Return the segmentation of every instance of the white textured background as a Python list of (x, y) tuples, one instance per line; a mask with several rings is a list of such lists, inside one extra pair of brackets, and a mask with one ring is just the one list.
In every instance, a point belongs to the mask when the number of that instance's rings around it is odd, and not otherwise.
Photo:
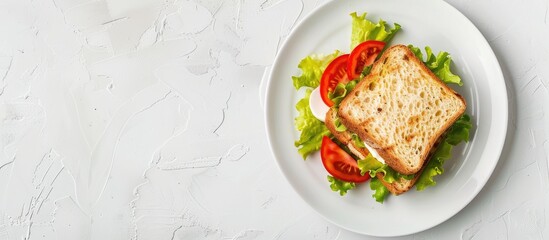
[[(321, 239), (368, 239), (329, 224), (305, 204), (290, 187), (277, 168), (267, 144), (263, 123), (262, 84), (279, 47), (296, 23), (325, 0), (0, 0), (0, 239)], [(549, 29), (549, 0), (462, 1), (448, 0), (480, 29), (496, 53), (506, 78), (510, 104), (510, 123), (505, 147), (500, 162), (486, 187), (466, 208), (448, 221), (432, 229), (401, 239), (549, 239)]]

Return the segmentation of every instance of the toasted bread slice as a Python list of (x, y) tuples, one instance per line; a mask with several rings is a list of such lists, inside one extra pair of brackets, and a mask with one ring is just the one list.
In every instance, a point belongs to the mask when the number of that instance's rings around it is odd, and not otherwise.
[[(352, 140), (351, 132), (345, 131), (340, 132), (336, 130), (335, 120), (337, 119), (337, 112), (333, 108), (328, 111), (325, 120), (325, 124), (330, 131), (338, 141), (347, 146), (354, 155), (360, 159), (364, 159), (369, 153), (367, 149), (356, 146)], [(376, 176), (381, 182), (392, 194), (397, 195), (404, 193), (412, 188), (419, 177), (421, 172), (419, 172), (413, 179), (409, 180), (402, 178), (398, 181), (392, 182), (394, 183), (389, 183), (383, 180), (383, 174), (379, 172)]]
[(370, 146), (374, 148), (390, 167), (402, 174), (416, 174), (422, 169), (429, 153), (441, 135), (464, 113), (466, 106), (465, 100), (460, 95), (450, 88), (439, 79), (404, 45), (396, 45), (387, 49), (379, 60), (375, 62), (369, 75), (364, 78), (349, 94), (340, 104), (338, 114), (340, 120), (350, 131), (355, 133)]

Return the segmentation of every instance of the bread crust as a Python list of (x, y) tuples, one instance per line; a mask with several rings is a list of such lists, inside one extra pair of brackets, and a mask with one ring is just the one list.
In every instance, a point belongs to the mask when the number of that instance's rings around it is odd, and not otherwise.
[(381, 173), (377, 173), (376, 176), (385, 187), (394, 195), (399, 195), (408, 191), (414, 186), (416, 181), (417, 181), (421, 174), (422, 169), (421, 171), (416, 174), (413, 179), (409, 180), (402, 178), (397, 182), (389, 183), (383, 180), (383, 174)]
[(383, 180), (384, 175), (382, 174), (384, 173), (377, 173), (376, 176), (387, 189), (394, 195), (399, 195), (410, 190), (415, 184), (421, 175), (428, 163), (431, 159), (432, 156), (436, 151), (440, 143), (443, 138), (441, 136), (435, 143), (433, 147), (430, 151), (429, 153), (426, 161), (421, 168), (414, 176), (414, 178), (407, 180), (403, 178), (399, 179), (399, 181), (397, 182), (389, 183)]
[[(429, 154), (437, 141), (441, 136), (464, 112), (466, 108), (466, 103), (462, 96), (457, 93), (443, 82), (433, 73), (411, 52), (407, 46), (401, 45), (395, 45), (386, 50), (379, 60), (374, 63), (370, 74), (361, 81), (356, 86), (341, 103), (337, 114), (341, 122), (352, 132), (356, 133), (363, 141), (376, 150), (389, 166), (399, 173), (408, 175), (418, 173), (424, 166)], [(411, 61), (408, 63), (404, 63), (414, 67), (414, 70), (419, 72), (422, 77), (421, 79), (414, 78), (414, 80), (433, 87), (440, 88), (441, 96), (453, 98), (449, 100), (455, 101), (459, 108), (445, 116), (447, 120), (440, 124), (436, 125), (436, 130), (432, 134), (428, 136), (418, 155), (417, 164), (413, 165), (407, 164), (402, 155), (397, 154), (396, 149), (403, 146), (384, 141), (382, 134), (373, 134), (374, 129), (370, 129), (372, 122), (376, 120), (376, 116), (372, 114), (365, 116), (359, 120), (352, 115), (353, 107), (361, 103), (359, 98), (371, 90), (371, 83), (378, 81), (386, 81), (388, 74), (393, 74), (393, 71), (399, 71), (399, 69), (385, 69), (384, 66), (387, 61), (393, 61), (386, 64), (391, 66), (395, 65), (400, 68), (402, 63), (396, 61)], [(404, 137), (398, 141), (407, 141), (410, 136), (413, 138), (413, 133), (408, 136)], [(403, 116), (412, 118), (415, 116), (408, 116), (409, 113), (402, 111)], [(390, 132), (391, 136), (397, 136), (397, 133)], [(398, 79), (401, 81), (412, 81), (407, 79)], [(418, 115), (418, 120), (424, 116)], [(396, 58), (402, 56), (402, 58)]]

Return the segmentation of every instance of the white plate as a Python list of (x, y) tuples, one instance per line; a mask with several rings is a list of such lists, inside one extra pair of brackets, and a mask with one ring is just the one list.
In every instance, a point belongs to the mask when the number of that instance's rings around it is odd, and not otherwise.
[[(309, 205), (328, 220), (341, 227), (358, 233), (375, 236), (399, 236), (415, 233), (435, 226), (450, 218), (466, 206), (485, 185), (498, 161), (505, 140), (508, 117), (508, 109), (506, 87), (498, 61), (484, 37), (468, 19), (450, 5), (441, 0), (372, 0), (368, 1), (336, 0), (321, 6), (308, 16), (294, 29), (277, 55), (269, 80), (266, 101), (266, 125), (270, 146), (281, 170), (291, 185)], [(292, 123), (297, 115), (294, 107), (300, 96), (292, 86), (291, 76), (301, 74), (297, 66), (302, 58), (313, 53), (330, 54), (336, 49), (349, 52), (351, 21), (350, 12), (361, 12), (368, 12), (367, 18), (376, 22), (381, 17), (389, 23), (397, 22), (403, 26), (391, 43), (412, 44), (419, 47), (430, 46), (435, 52), (448, 51), (452, 56), (454, 63), (453, 70), (463, 78), (464, 87), (452, 87), (465, 97), (468, 104), (467, 113), (471, 115), (474, 123), (470, 143), (457, 146), (454, 150), (452, 158), (445, 163), (445, 173), (436, 178), (437, 185), (420, 192), (412, 190), (398, 197), (389, 196), (383, 205), (375, 202), (368, 184), (363, 184), (343, 197), (331, 190), (318, 154), (313, 155), (304, 162), (293, 143), (299, 136)]]

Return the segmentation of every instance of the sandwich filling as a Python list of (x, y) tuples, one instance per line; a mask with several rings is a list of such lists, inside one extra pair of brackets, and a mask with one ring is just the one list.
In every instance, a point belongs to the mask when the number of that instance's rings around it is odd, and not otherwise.
[(366, 147), (367, 150), (368, 148), (369, 153), (378, 161), (383, 164), (385, 164), (385, 161), (374, 148), (370, 146), (365, 142), (363, 142), (365, 147)]

